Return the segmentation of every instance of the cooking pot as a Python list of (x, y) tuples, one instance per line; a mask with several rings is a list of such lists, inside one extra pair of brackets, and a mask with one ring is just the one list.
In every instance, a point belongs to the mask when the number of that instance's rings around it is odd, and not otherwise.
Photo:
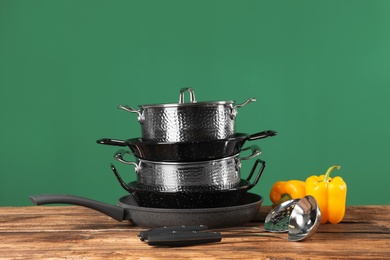
[[(257, 184), (263, 172), (266, 165), (264, 161), (257, 159), (247, 179), (242, 179), (237, 187), (223, 190), (210, 190), (204, 191), (194, 190), (188, 191), (188, 190), (173, 192), (150, 190), (141, 186), (135, 181), (128, 183), (130, 184), (125, 183), (117, 171), (114, 165), (111, 164), (111, 168), (122, 187), (134, 196), (139, 205), (147, 207), (162, 208), (208, 208), (234, 206), (238, 205), (245, 196), (245, 194)], [(260, 162), (261, 166), (254, 180), (251, 183), (252, 176)]]
[(129, 220), (135, 225), (143, 227), (186, 226), (206, 225), (209, 228), (218, 228), (240, 226), (245, 224), (254, 219), (260, 210), (263, 199), (259, 194), (247, 193), (239, 205), (228, 207), (189, 209), (170, 209), (143, 207), (139, 206), (132, 195), (123, 196), (119, 199), (118, 206), (82, 197), (72, 195), (54, 194), (47, 194), (30, 196), (30, 200), (36, 205), (53, 204), (72, 204), (90, 208), (113, 218), (118, 221)]
[[(253, 97), (241, 104), (236, 105), (234, 101), (196, 102), (195, 95), (193, 89), (189, 88), (184, 88), (180, 90), (179, 103), (169, 104), (160, 104), (140, 105), (140, 110), (122, 104), (118, 108), (129, 112), (138, 114), (138, 120), (141, 125), (142, 139), (157, 142), (180, 142), (222, 139), (227, 138), (235, 133), (235, 118), (237, 114), (237, 108), (242, 107), (251, 102), (257, 101)], [(190, 103), (184, 102), (184, 93), (188, 91), (190, 95)]]
[(129, 151), (121, 149), (115, 153), (114, 158), (123, 163), (133, 165), (137, 176), (137, 184), (143, 187), (147, 187), (151, 190), (166, 191), (174, 192), (179, 191), (190, 191), (221, 190), (234, 188), (238, 186), (241, 178), (240, 176), (241, 160), (247, 160), (258, 156), (261, 152), (258, 146), (254, 145), (249, 147), (253, 152), (250, 156), (243, 158), (239, 158), (239, 154), (225, 158), (205, 161), (187, 162), (171, 162), (149, 161), (135, 157), (135, 162), (124, 160), (123, 158), (126, 153), (133, 154)]
[(246, 142), (270, 137), (277, 135), (277, 132), (272, 130), (267, 130), (249, 135), (244, 133), (237, 133), (225, 139), (201, 141), (183, 142), (160, 142), (146, 141), (141, 138), (137, 138), (129, 139), (124, 141), (122, 140), (105, 138), (95, 141), (100, 144), (111, 145), (116, 146), (129, 147), (136, 157), (147, 160), (154, 161), (163, 161), (182, 162), (199, 161), (217, 159), (228, 157), (239, 153)]

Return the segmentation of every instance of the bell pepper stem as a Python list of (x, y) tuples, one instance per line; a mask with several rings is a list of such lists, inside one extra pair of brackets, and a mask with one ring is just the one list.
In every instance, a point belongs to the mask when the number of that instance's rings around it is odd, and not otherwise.
[(292, 198), (289, 194), (285, 193), (281, 195), (281, 199), (276, 202), (271, 206), (276, 207), (278, 206), (284, 202), (292, 199)]
[(334, 169), (338, 169), (338, 170), (342, 167), (338, 165), (334, 165), (330, 167), (329, 167), (326, 173), (325, 172), (324, 180), (322, 181), (327, 182), (328, 182), (330, 174)]

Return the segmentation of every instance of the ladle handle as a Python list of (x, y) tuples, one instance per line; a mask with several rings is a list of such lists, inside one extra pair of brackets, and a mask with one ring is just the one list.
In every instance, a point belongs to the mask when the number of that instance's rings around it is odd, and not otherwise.
[(125, 219), (125, 212), (124, 208), (117, 206), (94, 200), (82, 197), (72, 195), (54, 194), (45, 194), (41, 195), (37, 195), (29, 196), (30, 200), (36, 205), (53, 204), (69, 204), (82, 206), (98, 211), (115, 219), (115, 220), (122, 221)]

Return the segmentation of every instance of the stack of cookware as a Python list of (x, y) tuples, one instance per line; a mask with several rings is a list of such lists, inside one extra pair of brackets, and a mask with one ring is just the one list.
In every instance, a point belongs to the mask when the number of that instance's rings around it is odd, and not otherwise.
[[(133, 166), (136, 176), (136, 181), (125, 183), (112, 163), (111, 167), (121, 186), (127, 191), (132, 194), (140, 206), (158, 208), (211, 208), (238, 205), (247, 192), (257, 184), (265, 167), (265, 162), (260, 159), (256, 159), (248, 176), (244, 179), (241, 175), (241, 161), (253, 159), (262, 153), (257, 145), (243, 146), (245, 142), (277, 135), (275, 131), (269, 130), (250, 135), (235, 132), (235, 120), (238, 109), (256, 100), (252, 98), (241, 104), (236, 104), (232, 101), (196, 102), (194, 91), (190, 88), (180, 89), (179, 103), (169, 104), (141, 105), (139, 110), (125, 105), (118, 106), (123, 110), (138, 114), (138, 120), (141, 126), (142, 137), (125, 140), (112, 139), (106, 138), (98, 140), (96, 143), (126, 147), (130, 149), (121, 149), (115, 153), (114, 158), (118, 161)], [(124, 158), (128, 154), (134, 155), (134, 161), (130, 161)], [(189, 93), (189, 102), (185, 102), (185, 93)], [(241, 157), (241, 153), (250, 153), (245, 157)]]

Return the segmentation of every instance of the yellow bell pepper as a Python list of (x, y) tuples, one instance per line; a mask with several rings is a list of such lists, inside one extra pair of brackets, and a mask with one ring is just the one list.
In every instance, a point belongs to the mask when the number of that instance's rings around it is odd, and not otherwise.
[(336, 165), (330, 167), (324, 175), (308, 177), (305, 182), (306, 186), (306, 195), (312, 195), (316, 199), (322, 215), (322, 219), (321, 223), (325, 223), (328, 221), (333, 224), (339, 223), (344, 217), (346, 204), (347, 186), (343, 179), (338, 176), (333, 178), (329, 177), (331, 172), (335, 169), (340, 169), (340, 166)]
[(276, 206), (287, 200), (299, 198), (301, 198), (305, 196), (305, 183), (304, 181), (296, 180), (290, 180), (288, 181), (279, 181), (275, 183), (274, 184), (271, 189), (270, 194), (270, 198), (274, 205), (275, 206)]

